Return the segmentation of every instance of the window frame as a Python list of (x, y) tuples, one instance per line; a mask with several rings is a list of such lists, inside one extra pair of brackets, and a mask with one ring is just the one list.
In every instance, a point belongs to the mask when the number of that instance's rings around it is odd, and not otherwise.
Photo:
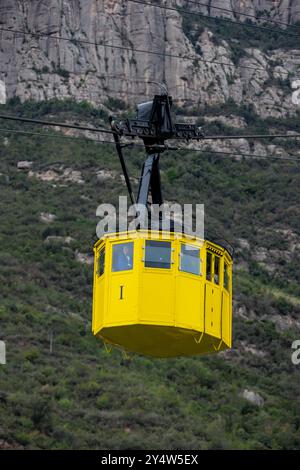
[[(168, 240), (156, 240), (146, 239), (143, 247), (144, 253), (143, 260), (144, 268), (148, 270), (149, 269), (157, 269), (162, 270), (166, 272), (172, 269), (173, 262), (172, 258), (172, 254), (173, 248), (172, 241)], [(155, 247), (156, 245), (158, 248), (158, 244), (168, 244), (169, 246), (169, 263), (163, 263), (167, 266), (147, 266), (146, 263), (148, 262), (153, 263), (153, 261), (149, 260), (147, 260), (147, 246), (150, 242), (151, 243), (153, 244), (151, 248)]]
[[(129, 241), (131, 242), (125, 241), (121, 241), (123, 242), (114, 242), (112, 243), (111, 254), (111, 273), (114, 274), (126, 272), (126, 273), (131, 272), (133, 271), (134, 267), (134, 241)], [(123, 245), (131, 245), (132, 247), (131, 256), (132, 266), (124, 269), (115, 269), (114, 266), (114, 262), (118, 263), (117, 262), (117, 258), (115, 261), (114, 258), (115, 254), (114, 249)]]
[[(221, 282), (221, 275), (220, 277), (221, 269), (221, 256), (214, 254), (213, 261), (213, 282), (216, 286), (220, 286)], [(216, 260), (218, 260), (218, 282), (215, 281), (216, 272), (215, 271), (216, 264)]]
[[(105, 258), (106, 254), (105, 251), (105, 246), (103, 246), (99, 251), (97, 262), (97, 268), (96, 272), (98, 277), (100, 278), (101, 277), (105, 274)], [(103, 266), (103, 269), (100, 268)], [(100, 262), (103, 261), (103, 263)], [(103, 258), (102, 256), (103, 253)]]
[[(213, 253), (211, 251), (207, 250), (206, 253), (206, 260), (205, 275), (206, 281), (211, 282), (213, 282), (213, 278), (212, 280), (213, 274)], [(210, 271), (209, 275), (210, 277), (208, 279), (208, 273), (207, 269), (208, 265), (208, 256), (209, 256), (211, 261), (210, 262)]]
[[(179, 261), (178, 270), (183, 273), (188, 274), (190, 274), (196, 276), (200, 276), (202, 275), (201, 268), (201, 252), (200, 247), (186, 243), (181, 242), (183, 243), (180, 243), (179, 254)], [(182, 269), (182, 260), (184, 256), (188, 256), (186, 253), (182, 254), (182, 248), (185, 247), (189, 247), (193, 248), (194, 251), (198, 250), (198, 257), (194, 256), (191, 256), (191, 258), (197, 259), (199, 263), (198, 266), (198, 273), (193, 272)]]

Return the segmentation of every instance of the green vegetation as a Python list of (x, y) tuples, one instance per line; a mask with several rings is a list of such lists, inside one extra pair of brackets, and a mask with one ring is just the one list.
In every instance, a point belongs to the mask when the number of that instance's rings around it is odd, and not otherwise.
[[(300, 447), (299, 420), (299, 368), (291, 363), (291, 343), (300, 337), (295, 322), (299, 317), (299, 284), (300, 262), (299, 250), (293, 250), (285, 229), (300, 239), (300, 170), (297, 162), (232, 160), (193, 152), (165, 153), (161, 160), (165, 199), (185, 203), (205, 203), (207, 235), (221, 234), (236, 246), (235, 265), (246, 263), (247, 269), (236, 271), (234, 279), (234, 350), (217, 356), (157, 360), (135, 356), (130, 362), (117, 351), (107, 354), (101, 342), (91, 336), (92, 267), (78, 263), (75, 252), (91, 253), (97, 219), (94, 211), (101, 202), (116, 203), (119, 193), (126, 194), (125, 186), (120, 179), (119, 163), (113, 146), (87, 142), (9, 134), (0, 134), (0, 303), (0, 339), (7, 341), (7, 364), (0, 367), (0, 445), (40, 449), (90, 448), (95, 449), (228, 449), (291, 449)], [(0, 111), (62, 120), (67, 118), (97, 120), (104, 118), (101, 110), (69, 101), (21, 104), (16, 99)], [(54, 169), (60, 174), (67, 168), (80, 171), (85, 184), (57, 181), (42, 181), (16, 169), (19, 160), (33, 160), (32, 172)], [(141, 150), (126, 149), (126, 157), (131, 175), (138, 177), (143, 155)], [(264, 399), (263, 406), (254, 405), (241, 396), (245, 389), (252, 390)], [(264, 264), (253, 259), (253, 252), (262, 246), (269, 252)], [(73, 237), (70, 243), (46, 243), (47, 236)], [(293, 322), (289, 328), (282, 330), (273, 320), (278, 315)], [(55, 214), (56, 218), (50, 225), (40, 220), (41, 211)], [(99, 182), (95, 175), (101, 169), (110, 170), (112, 177)], [(3, 123), (1, 127), (25, 130), (25, 126)], [(240, 239), (247, 239), (250, 248), (241, 249)], [(275, 262), (274, 274), (269, 274), (265, 267)], [(276, 252), (288, 254), (277, 260)]]
[(54, 99), (38, 102), (28, 100), (23, 104), (18, 97), (16, 97), (9, 100), (9, 103), (5, 106), (1, 106), (2, 110), (8, 111), (12, 114), (30, 118), (41, 118), (46, 115), (53, 118), (56, 120), (58, 115), (63, 119), (73, 118), (82, 119), (88, 119), (91, 121), (108, 120), (108, 115), (104, 110), (96, 108), (90, 103), (86, 101), (77, 102), (73, 100), (69, 99), (60, 100)]
[[(250, 19), (246, 19), (242, 25), (223, 18), (206, 18), (195, 15), (186, 14), (182, 13), (183, 21), (183, 29), (187, 37), (195, 44), (206, 28), (213, 32), (213, 39), (218, 46), (222, 40), (226, 40), (230, 45), (232, 49), (232, 58), (234, 63), (238, 63), (239, 59), (246, 55), (246, 48), (257, 47), (265, 52), (281, 48), (284, 49), (298, 49), (299, 45), (299, 37), (296, 29), (292, 26), (283, 29), (275, 25), (269, 25), (271, 23), (259, 24), (260, 28), (252, 27), (256, 25)], [(296, 22), (294, 26), (300, 26)]]

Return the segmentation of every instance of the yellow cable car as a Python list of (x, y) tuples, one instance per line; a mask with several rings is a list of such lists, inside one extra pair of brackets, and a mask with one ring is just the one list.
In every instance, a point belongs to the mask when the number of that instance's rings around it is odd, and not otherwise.
[(119, 346), (125, 350), (155, 357), (167, 357), (211, 353), (231, 348), (232, 299), (232, 258), (225, 249), (213, 243), (197, 239), (191, 239), (175, 232), (160, 232), (137, 231), (124, 233), (109, 234), (95, 244), (94, 290), (93, 307), (93, 333), (108, 343)]
[[(232, 321), (232, 257), (228, 250), (212, 242), (187, 235), (182, 230), (178, 231), (174, 227), (169, 230), (150, 230), (139, 227), (135, 230), (105, 234), (94, 245), (95, 261), (94, 265), (93, 320), (92, 324), (93, 334), (103, 340), (105, 344), (115, 345), (127, 352), (134, 352), (155, 357), (184, 356), (217, 352), (231, 347)], [(117, 124), (111, 120), (117, 152), (120, 159), (128, 191), (133, 205), (135, 202), (122, 151), (120, 136), (141, 137), (144, 142), (148, 157), (143, 166), (138, 193), (137, 202), (148, 209), (152, 204), (163, 204), (159, 170), (159, 155), (165, 150), (164, 141), (169, 138), (200, 139), (201, 135), (198, 128), (189, 124), (173, 124), (170, 111), (172, 100), (168, 95), (156, 95), (153, 101), (139, 105), (137, 118)]]

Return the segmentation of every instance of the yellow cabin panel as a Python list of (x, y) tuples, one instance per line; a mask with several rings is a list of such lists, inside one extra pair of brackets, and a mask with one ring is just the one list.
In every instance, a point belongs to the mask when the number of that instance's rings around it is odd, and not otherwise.
[(171, 272), (159, 272), (150, 268), (149, 270), (145, 269), (142, 273), (141, 278), (141, 289), (139, 311), (139, 321), (156, 324), (175, 324), (173, 304), (174, 302), (174, 278)]
[(221, 291), (220, 287), (215, 285), (213, 289), (213, 336), (218, 337), (216, 338), (221, 338)]
[[(96, 301), (96, 296), (98, 292), (98, 290), (96, 284), (96, 279), (97, 253), (96, 249), (94, 247), (94, 261), (93, 280), (93, 295), (92, 314), (92, 330), (95, 335), (96, 329), (95, 327), (96, 323), (96, 317), (99, 310), (98, 305)], [(104, 312), (104, 309), (101, 310), (102, 316)]]
[(201, 332), (204, 331), (204, 285), (202, 276), (195, 276), (182, 273), (176, 277), (176, 287), (175, 291), (176, 299), (176, 307), (175, 318), (176, 326), (187, 328), (191, 328)]
[(104, 317), (105, 295), (105, 282), (104, 278), (101, 279), (97, 278), (96, 281), (96, 291), (97, 293), (95, 297), (95, 311), (97, 312), (94, 316), (94, 331), (97, 331), (103, 326), (104, 322)]
[(110, 278), (109, 301), (105, 325), (112, 324), (117, 324), (137, 321), (137, 315), (138, 293), (136, 277), (133, 272), (127, 273), (126, 271), (119, 274), (113, 273)]
[(231, 323), (232, 323), (231, 319), (230, 298), (229, 294), (225, 289), (222, 293), (222, 338), (225, 343), (230, 347), (231, 347)]
[(100, 277), (99, 272), (99, 258), (100, 252), (103, 248), (102, 246), (100, 251), (99, 248), (95, 253), (94, 277), (93, 300), (93, 331), (98, 332), (102, 327), (104, 323), (105, 312), (106, 290), (105, 279), (104, 272)]
[(205, 299), (205, 332), (217, 338), (221, 338), (221, 322), (220, 299), (220, 288), (215, 286), (213, 283), (206, 282)]
[(206, 283), (205, 288), (205, 332), (209, 334), (213, 334), (213, 315), (212, 294), (212, 286), (210, 283)]

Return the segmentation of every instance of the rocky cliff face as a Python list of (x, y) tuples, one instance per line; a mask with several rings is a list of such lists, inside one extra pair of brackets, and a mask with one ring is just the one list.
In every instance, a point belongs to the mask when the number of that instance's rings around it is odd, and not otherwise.
[[(291, 24), (293, 24), (300, 20), (300, 2), (297, 0), (213, 0), (209, 1), (196, 2), (203, 4), (197, 7), (205, 13), (215, 16), (221, 16), (239, 20), (240, 21), (245, 21), (247, 15), (256, 16), (257, 19), (262, 17)], [(183, 1), (185, 7), (193, 2)]]
[[(4, 31), (0, 31), (0, 103), (16, 95), (23, 101), (30, 99), (39, 100), (72, 97), (79, 101), (86, 100), (98, 105), (111, 96), (132, 103), (153, 94), (156, 88), (152, 81), (166, 81), (170, 92), (182, 104), (198, 103), (208, 105), (224, 103), (231, 97), (237, 104), (253, 103), (257, 111), (262, 117), (271, 116), (279, 117), (297, 111), (292, 101), (291, 81), (297, 79), (297, 70), (300, 65), (300, 52), (297, 48), (279, 49), (264, 52), (262, 48), (246, 47), (245, 52), (238, 60), (234, 60), (230, 38), (216, 42), (215, 34), (208, 25), (194, 31), (192, 41), (186, 19), (198, 18), (171, 10), (166, 10), (122, 0), (0, 0), (0, 28), (47, 35), (37, 37)], [(222, 16), (234, 21), (244, 21), (250, 18), (239, 13), (267, 17), (280, 22), (290, 24), (300, 20), (300, 0), (269, 1), (265, 0), (204, 0), (197, 2), (178, 0), (177, 6), (205, 15)], [(176, 2), (151, 2), (173, 8)], [(163, 55), (146, 54), (149, 50), (159, 52)], [(279, 27), (270, 23), (269, 28)], [(300, 33), (295, 27), (295, 35)], [(72, 38), (71, 42), (62, 38)]]

